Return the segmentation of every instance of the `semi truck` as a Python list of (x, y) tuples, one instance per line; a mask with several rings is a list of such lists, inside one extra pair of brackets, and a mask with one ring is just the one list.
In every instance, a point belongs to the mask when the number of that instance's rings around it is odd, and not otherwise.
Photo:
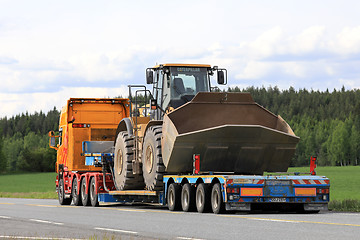
[(324, 176), (316, 176), (313, 163), (311, 174), (289, 173), (287, 171), (299, 140), (285, 120), (256, 103), (249, 93), (239, 93), (223, 92), (211, 85), (210, 79), (215, 77), (219, 85), (227, 85), (227, 70), (202, 64), (160, 64), (146, 70), (146, 83), (153, 86), (151, 91), (144, 85), (129, 85), (129, 98), (70, 98), (61, 111), (59, 125), (59, 133), (49, 132), (49, 146), (57, 150), (56, 173), (56, 188), (60, 205), (68, 205), (99, 206), (99, 203), (115, 202), (122, 203), (156, 203), (167, 206), (172, 212), (177, 210), (220, 213), (227, 210), (238, 211), (249, 211), (255, 209), (288, 209), (300, 211), (315, 212), (328, 209), (330, 181)]

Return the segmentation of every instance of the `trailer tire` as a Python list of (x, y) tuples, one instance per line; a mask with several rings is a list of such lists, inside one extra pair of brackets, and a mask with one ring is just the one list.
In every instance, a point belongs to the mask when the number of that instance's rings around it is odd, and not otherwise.
[(205, 212), (209, 212), (210, 208), (210, 199), (209, 186), (203, 183), (201, 183), (197, 186), (196, 193), (196, 207), (198, 212), (201, 213)]
[(85, 206), (89, 206), (90, 204), (89, 194), (85, 192), (87, 191), (85, 190), (88, 190), (88, 187), (86, 183), (86, 179), (84, 176), (81, 181), (81, 197), (82, 205)]
[(90, 202), (93, 207), (95, 207), (99, 206), (98, 197), (98, 193), (97, 195), (96, 191), (97, 193), (95, 177), (92, 177), (90, 182), (89, 189)]
[(128, 132), (122, 130), (117, 136), (115, 145), (114, 164), (114, 171), (115, 185), (118, 190), (125, 190), (129, 189), (133, 190), (138, 189), (144, 189), (144, 186), (142, 174), (133, 174), (132, 163), (134, 156), (134, 141), (133, 137), (129, 136)]
[(76, 176), (73, 180), (72, 185), (72, 201), (75, 206), (81, 206), (82, 204), (81, 198), (81, 194), (78, 190), (79, 188), (77, 179)]
[(195, 190), (193, 186), (192, 186), (188, 183), (187, 183), (182, 186), (181, 196), (181, 200), (182, 210), (185, 212), (189, 212), (194, 211), (195, 207)]
[(224, 212), (225, 207), (224, 204), (222, 194), (221, 187), (219, 183), (217, 183), (213, 185), (211, 195), (211, 205), (213, 213), (218, 214)]
[(58, 198), (60, 205), (70, 205), (72, 200), (71, 195), (70, 198), (66, 198), (65, 194), (64, 181), (62, 177), (59, 181), (58, 192)]
[(168, 209), (171, 211), (176, 211), (180, 210), (181, 206), (181, 186), (177, 184), (173, 183), (172, 182), (169, 186), (167, 194), (167, 201)]
[(151, 126), (146, 132), (144, 139), (143, 145), (142, 160), (142, 166), (143, 176), (146, 187), (147, 190), (154, 191), (161, 190), (163, 187), (163, 175), (165, 171), (165, 167), (163, 163), (162, 156), (161, 140), (162, 134), (162, 126)]

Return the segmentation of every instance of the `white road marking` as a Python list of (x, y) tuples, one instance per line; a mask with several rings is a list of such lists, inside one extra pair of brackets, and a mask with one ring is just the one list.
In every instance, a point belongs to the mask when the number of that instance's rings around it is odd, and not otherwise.
[(31, 239), (38, 240), (36, 239), (45, 240), (84, 240), (82, 239), (66, 238), (57, 238), (41, 237), (37, 237), (21, 236), (1, 236), (0, 234), (0, 238), (9, 239)]
[(117, 209), (118, 211), (133, 212), (142, 212), (143, 213), (147, 211), (134, 209), (133, 210), (131, 209)]
[(277, 219), (265, 219), (257, 218), (253, 218), (250, 220), (264, 221), (279, 222), (295, 223), (300, 223), (296, 221), (285, 220)]
[(64, 225), (64, 223), (60, 223), (43, 220), (37, 219), (28, 219), (31, 221), (42, 223), (52, 224), (57, 225)]
[(190, 240), (205, 240), (203, 239), (193, 238), (185, 237), (177, 237), (177, 239)]
[(10, 217), (6, 216), (0, 216), (0, 218), (5, 219), (10, 219)]
[(96, 227), (93, 229), (106, 231), (119, 232), (133, 234), (137, 234), (138, 232), (123, 230), (117, 229), (101, 228)]

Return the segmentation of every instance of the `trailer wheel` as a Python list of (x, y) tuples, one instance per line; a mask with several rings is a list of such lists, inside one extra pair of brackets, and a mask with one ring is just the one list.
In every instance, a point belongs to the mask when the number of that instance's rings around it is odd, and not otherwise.
[(205, 185), (204, 183), (200, 183), (197, 187), (196, 192), (196, 206), (197, 210), (199, 213), (208, 212), (210, 208), (210, 199), (209, 186)]
[(167, 201), (168, 209), (171, 211), (176, 211), (180, 210), (181, 205), (180, 200), (181, 202), (181, 195), (180, 197), (181, 191), (181, 186), (177, 184), (173, 183), (172, 182), (169, 186), (167, 194)]
[(211, 203), (212, 211), (216, 214), (222, 213), (224, 210), (224, 205), (222, 195), (221, 187), (219, 183), (217, 183), (214, 185), (213, 186), (211, 194)]
[(90, 204), (89, 197), (88, 193), (85, 192), (87, 191), (88, 187), (86, 183), (86, 179), (84, 176), (81, 181), (81, 197), (82, 205), (85, 206), (89, 206)]
[(143, 189), (144, 187), (143, 178), (141, 174), (136, 174), (138, 175), (133, 174), (132, 163), (134, 156), (134, 140), (132, 136), (131, 138), (126, 131), (123, 131), (118, 134), (115, 145), (114, 166), (114, 176), (117, 190), (121, 190), (132, 189), (130, 190), (139, 189)]
[(71, 204), (71, 200), (72, 200), (70, 196), (70, 198), (66, 198), (65, 193), (64, 185), (64, 181), (62, 177), (59, 181), (58, 192), (58, 198), (60, 205), (69, 205)]
[(142, 161), (142, 166), (143, 176), (147, 191), (148, 190), (161, 190), (163, 187), (163, 176), (165, 169), (162, 158), (161, 140), (162, 132), (162, 126), (152, 126), (147, 130), (145, 135), (143, 144)]
[(187, 183), (183, 185), (181, 193), (181, 200), (182, 210), (185, 212), (193, 211), (195, 207), (195, 191), (193, 186), (192, 186), (188, 183)]
[(79, 189), (78, 184), (78, 182), (76, 176), (73, 180), (72, 187), (72, 200), (74, 205), (77, 206), (81, 206), (82, 204), (81, 198), (80, 194), (78, 190)]
[(96, 192), (96, 184), (95, 177), (92, 177), (90, 183), (89, 189), (90, 201), (92, 206), (95, 207), (99, 206), (98, 198), (98, 194)]

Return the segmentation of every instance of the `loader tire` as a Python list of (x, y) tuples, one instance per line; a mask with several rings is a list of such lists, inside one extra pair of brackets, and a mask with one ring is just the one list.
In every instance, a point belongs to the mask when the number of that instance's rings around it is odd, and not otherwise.
[(114, 176), (117, 190), (124, 190), (131, 189), (131, 190), (138, 189), (144, 189), (143, 179), (141, 174), (133, 174), (132, 164), (132, 160), (133, 160), (135, 156), (133, 148), (134, 148), (134, 139), (125, 131), (123, 131), (118, 134), (115, 145), (114, 166)]
[(142, 161), (142, 166), (143, 176), (147, 191), (148, 190), (155, 191), (163, 189), (163, 176), (165, 169), (162, 158), (161, 144), (162, 128), (161, 126), (152, 126), (147, 130), (145, 135), (143, 144)]

